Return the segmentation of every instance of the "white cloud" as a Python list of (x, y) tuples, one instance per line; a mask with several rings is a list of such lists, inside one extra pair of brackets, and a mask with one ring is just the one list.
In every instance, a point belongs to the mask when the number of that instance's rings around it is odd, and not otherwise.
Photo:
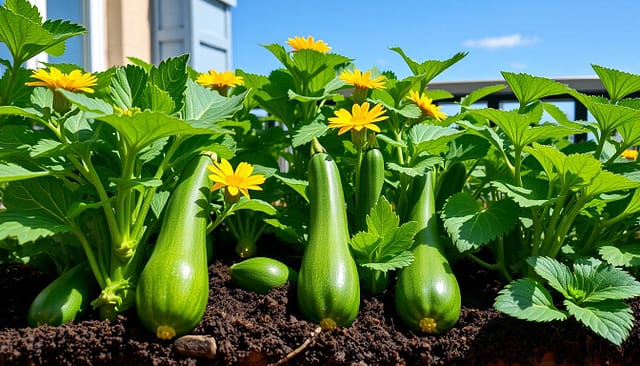
[(538, 37), (524, 37), (520, 34), (512, 34), (514, 35), (509, 35), (497, 37), (492, 37), (484, 38), (476, 40), (468, 40), (464, 42), (464, 46), (468, 47), (481, 48), (493, 49), (510, 48), (529, 45), (538, 42)]

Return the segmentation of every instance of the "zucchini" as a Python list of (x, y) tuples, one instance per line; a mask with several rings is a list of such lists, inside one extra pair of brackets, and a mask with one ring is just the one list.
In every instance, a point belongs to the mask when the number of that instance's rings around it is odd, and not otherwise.
[(209, 221), (210, 189), (207, 166), (212, 163), (211, 157), (201, 155), (192, 159), (182, 173), (181, 178), (171, 195), (164, 210), (162, 224), (154, 249), (139, 278), (136, 293), (136, 304), (138, 316), (144, 326), (156, 334), (159, 339), (168, 339), (188, 333), (196, 326), (203, 316), (208, 300), (207, 226)]
[(384, 181), (384, 177), (385, 171), (383, 154), (379, 148), (375, 147), (369, 149), (364, 152), (360, 166), (360, 175), (358, 185), (356, 192), (356, 207), (354, 220), (355, 222), (355, 231), (367, 231), (366, 217), (377, 202), (382, 192)]
[(433, 176), (433, 172), (429, 172), (424, 176), (414, 178), (413, 186), (414, 190), (409, 200), (413, 199), (415, 203), (410, 211), (408, 219), (418, 222), (419, 231), (416, 235), (414, 247), (412, 251), (415, 257), (413, 262), (399, 271), (395, 291), (395, 306), (400, 319), (411, 329), (428, 333), (439, 334), (449, 330), (458, 320), (461, 309), (461, 297), (458, 282), (445, 256), (440, 242), (437, 217), (435, 211)]
[(35, 298), (29, 308), (28, 313), (28, 324), (32, 327), (39, 326), (45, 324), (56, 326), (75, 320), (85, 312), (89, 307), (91, 300), (97, 296), (99, 292), (99, 287), (92, 272), (88, 262), (84, 261), (65, 272), (43, 289)]
[(338, 169), (336, 163), (314, 139), (314, 153), (309, 161), (308, 193), (310, 212), (308, 242), (304, 251), (298, 277), (297, 296), (299, 307), (303, 315), (309, 320), (320, 324), (323, 329), (332, 329), (338, 326), (348, 326), (354, 321), (358, 313), (360, 304), (360, 288), (357, 268), (349, 248), (349, 234), (344, 194)]
[(288, 281), (297, 281), (297, 272), (283, 263), (275, 259), (266, 257), (253, 257), (234, 264), (229, 269), (229, 273), (233, 281), (241, 288), (248, 291), (264, 294), (268, 292), (273, 288), (282, 285)]
[(465, 164), (461, 162), (457, 162), (452, 165), (443, 173), (442, 173), (438, 183), (438, 189), (436, 195), (436, 211), (440, 213), (447, 199), (454, 194), (460, 192), (464, 186), (467, 175)]

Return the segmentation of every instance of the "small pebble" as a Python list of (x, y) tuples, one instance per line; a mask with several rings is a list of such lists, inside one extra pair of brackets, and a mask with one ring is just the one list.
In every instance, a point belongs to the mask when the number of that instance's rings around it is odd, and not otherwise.
[(174, 344), (176, 352), (188, 356), (212, 359), (216, 359), (217, 347), (215, 339), (214, 337), (203, 335), (185, 335), (175, 340)]

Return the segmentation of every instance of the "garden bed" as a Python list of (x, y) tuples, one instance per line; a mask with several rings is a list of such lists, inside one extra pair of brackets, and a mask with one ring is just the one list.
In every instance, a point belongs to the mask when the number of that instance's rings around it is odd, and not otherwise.
[[(640, 331), (637, 320), (628, 340), (619, 348), (595, 335), (574, 320), (549, 324), (531, 323), (504, 316), (491, 308), (496, 293), (503, 285), (492, 273), (481, 270), (469, 263), (459, 262), (453, 267), (463, 292), (461, 317), (456, 326), (442, 336), (420, 336), (404, 327), (395, 314), (392, 295), (388, 290), (375, 297), (363, 294), (360, 313), (351, 327), (311, 336), (317, 326), (304, 320), (297, 309), (294, 286), (288, 283), (262, 296), (238, 289), (231, 281), (227, 271), (231, 260), (217, 258), (210, 265), (210, 295), (205, 315), (193, 334), (213, 336), (217, 343), (217, 357), (213, 360), (200, 357), (189, 357), (177, 352), (173, 342), (158, 340), (140, 325), (134, 311), (127, 313), (110, 322), (93, 319), (58, 327), (27, 328), (26, 315), (30, 300), (51, 279), (25, 265), (8, 265), (1, 268), (0, 283), (0, 365), (54, 364), (95, 365), (264, 365), (276, 363), (309, 340), (308, 345), (290, 359), (288, 364), (303, 365), (440, 365), (562, 364), (567, 365), (633, 365), (640, 355)], [(637, 319), (640, 314), (640, 299), (629, 301)]]

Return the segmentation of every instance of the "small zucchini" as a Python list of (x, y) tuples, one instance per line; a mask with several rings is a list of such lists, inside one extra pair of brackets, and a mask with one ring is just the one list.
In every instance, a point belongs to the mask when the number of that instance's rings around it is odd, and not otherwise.
[(162, 225), (154, 249), (139, 278), (136, 293), (136, 304), (138, 316), (142, 323), (161, 339), (168, 339), (188, 333), (196, 326), (203, 316), (208, 299), (207, 226), (209, 221), (210, 187), (207, 166), (213, 162), (209, 156), (200, 155), (191, 160), (182, 173), (181, 178), (171, 195), (164, 210)]
[(359, 185), (356, 191), (356, 207), (354, 220), (355, 222), (355, 231), (367, 231), (366, 217), (377, 202), (382, 192), (385, 176), (384, 158), (382, 153), (379, 148), (373, 147), (364, 152), (360, 166), (360, 170)]
[(233, 281), (241, 288), (245, 290), (262, 294), (268, 293), (273, 288), (282, 285), (288, 281), (297, 281), (297, 272), (283, 263), (275, 259), (266, 257), (253, 257), (234, 264), (229, 269), (229, 273)]
[(90, 306), (90, 302), (99, 294), (99, 287), (88, 263), (85, 261), (75, 266), (61, 275), (42, 290), (35, 298), (28, 310), (28, 322), (31, 327), (35, 327), (45, 324), (56, 326), (75, 320), (86, 311)]
[(436, 334), (442, 333), (450, 329), (458, 320), (461, 309), (461, 297), (458, 282), (444, 254), (439, 237), (437, 217), (435, 211), (433, 176), (433, 172), (428, 172), (426, 176), (414, 178), (413, 184), (415, 189), (411, 198), (416, 202), (410, 211), (408, 219), (417, 222), (420, 231), (416, 234), (414, 247), (412, 251), (415, 257), (413, 262), (399, 271), (395, 292), (395, 306), (400, 319), (413, 330)]
[(344, 194), (338, 169), (336, 163), (324, 150), (315, 139), (313, 153), (309, 163), (308, 192), (310, 211), (308, 242), (304, 252), (298, 277), (297, 296), (299, 307), (303, 315), (309, 320), (320, 324), (323, 329), (332, 329), (338, 326), (348, 326), (354, 321), (359, 311), (360, 299), (360, 288), (357, 268), (349, 248), (349, 234)]

